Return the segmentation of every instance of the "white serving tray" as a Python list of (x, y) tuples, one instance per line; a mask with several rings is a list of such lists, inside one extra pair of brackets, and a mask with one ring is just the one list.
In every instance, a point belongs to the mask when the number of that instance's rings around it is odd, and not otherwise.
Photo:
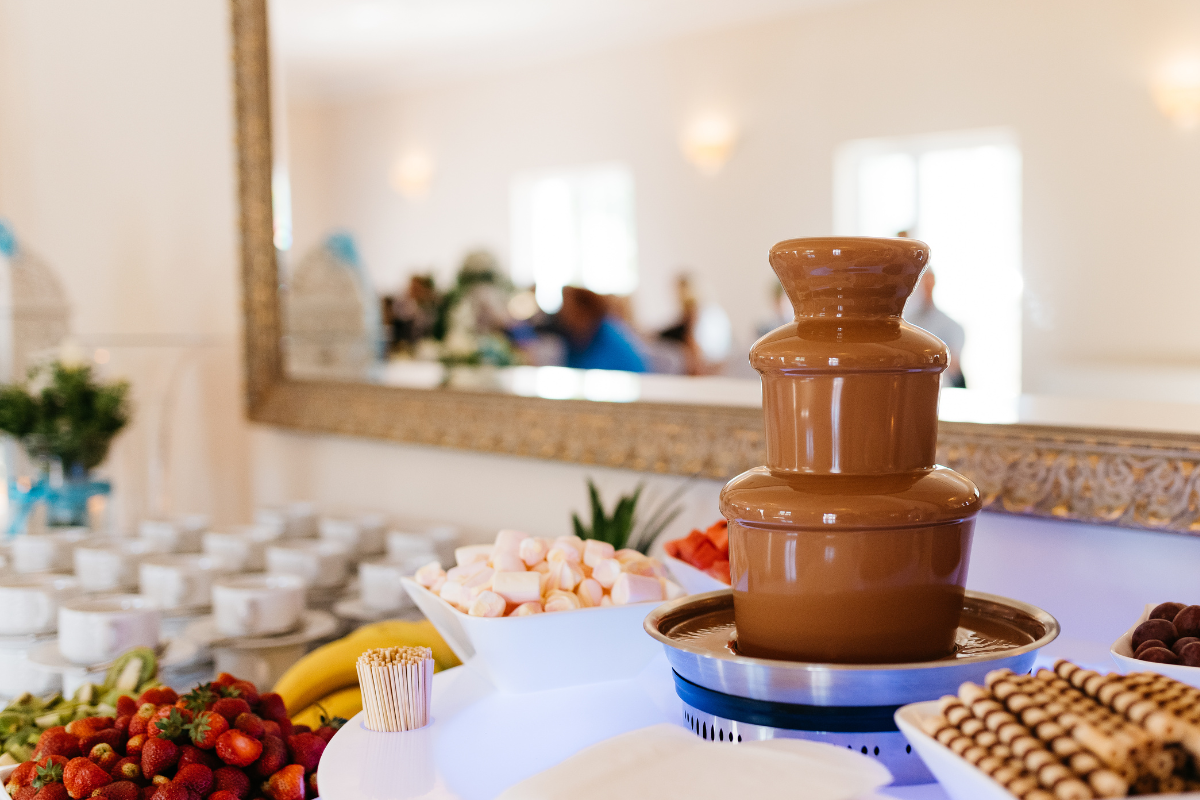
[(661, 650), (661, 646), (643, 630), (643, 620), (659, 602), (591, 608), (518, 617), (490, 618), (468, 616), (407, 577), (401, 581), (414, 601), (460, 659), (482, 672), (498, 689), (508, 692), (532, 692), (590, 683), (628, 679), (637, 675)]
[[(901, 707), (895, 714), (896, 723), (915, 750), (952, 800), (1016, 800), (1015, 796), (984, 773), (924, 732), (920, 724), (925, 720), (938, 715), (938, 701), (926, 701)], [(1191, 793), (1149, 795), (1160, 800), (1183, 799), (1200, 800), (1200, 793)]]
[(699, 594), (729, 588), (729, 584), (725, 583), (680, 559), (664, 554), (662, 559), (675, 579), (688, 594)]

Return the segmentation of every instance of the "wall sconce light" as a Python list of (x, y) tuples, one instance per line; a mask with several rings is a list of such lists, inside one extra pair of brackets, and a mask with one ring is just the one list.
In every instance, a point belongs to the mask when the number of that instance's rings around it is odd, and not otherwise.
[(1151, 85), (1152, 95), (1161, 112), (1170, 120), (1184, 130), (1196, 128), (1200, 123), (1200, 57), (1178, 59), (1165, 65), (1154, 78)]
[(727, 117), (712, 112), (695, 118), (685, 127), (681, 140), (681, 148), (685, 157), (705, 175), (711, 176), (719, 172), (730, 156), (737, 139), (737, 129), (733, 122)]
[(404, 197), (411, 200), (420, 199), (427, 195), (435, 172), (435, 166), (431, 156), (427, 152), (420, 150), (413, 150), (405, 153), (396, 159), (391, 170), (390, 181), (393, 188)]

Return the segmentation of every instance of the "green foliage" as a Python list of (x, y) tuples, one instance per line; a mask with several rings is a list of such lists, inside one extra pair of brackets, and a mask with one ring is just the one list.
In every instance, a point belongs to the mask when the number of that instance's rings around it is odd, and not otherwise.
[(676, 502), (689, 485), (685, 481), (670, 495), (652, 509), (645, 524), (638, 525), (637, 508), (644, 488), (644, 484), (639, 484), (631, 495), (624, 495), (619, 498), (611, 514), (607, 513), (594, 482), (589, 478), (588, 484), (591, 512), (591, 526), (585, 526), (577, 513), (572, 515), (575, 534), (584, 540), (595, 539), (612, 544), (615, 549), (632, 548), (644, 554), (648, 552), (654, 541), (662, 532), (684, 510)]
[[(89, 365), (68, 366), (56, 361), (45, 367), (32, 369), (26, 385), (7, 385), (0, 388), (0, 430), (17, 438), (32, 457), (40, 459), (59, 458), (67, 474), (79, 470), (88, 471), (100, 464), (106, 456), (112, 439), (129, 422), (128, 382), (101, 383), (94, 381)], [(44, 383), (39, 389), (30, 386)]]

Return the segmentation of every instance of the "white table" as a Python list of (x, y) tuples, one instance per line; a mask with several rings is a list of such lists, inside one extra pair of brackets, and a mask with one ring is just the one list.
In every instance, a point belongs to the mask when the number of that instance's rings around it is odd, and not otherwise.
[[(682, 707), (673, 687), (670, 666), (661, 654), (634, 680), (585, 685), (530, 694), (501, 694), (468, 665), (437, 674), (433, 683), (433, 721), (426, 729), (385, 735), (366, 730), (360, 712), (331, 740), (320, 762), (319, 777), (322, 800), (490, 800), (512, 785), (562, 761), (583, 748), (627, 731), (665, 722), (682, 724)], [(909, 800), (946, 800), (947, 796), (937, 784), (883, 789), (876, 797)]]

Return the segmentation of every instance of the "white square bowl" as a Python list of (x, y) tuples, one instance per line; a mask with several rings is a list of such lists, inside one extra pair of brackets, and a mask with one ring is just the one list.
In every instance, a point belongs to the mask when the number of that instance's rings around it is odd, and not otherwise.
[(697, 594), (727, 589), (731, 586), (680, 559), (664, 554), (661, 557), (674, 578), (688, 594)]
[[(920, 724), (925, 720), (938, 715), (938, 701), (928, 701), (903, 706), (895, 712), (895, 720), (899, 728), (941, 786), (952, 800), (1016, 800), (1015, 796), (984, 773), (924, 732)], [(1200, 800), (1200, 792), (1152, 795), (1158, 800)]]
[(1125, 674), (1140, 672), (1153, 672), (1200, 689), (1200, 667), (1157, 663), (1135, 659), (1132, 644), (1132, 635), (1137, 626), (1148, 619), (1155, 605), (1147, 604), (1139, 618), (1110, 648), (1110, 654), (1120, 673)]
[(576, 685), (633, 678), (661, 651), (660, 645), (643, 630), (643, 620), (660, 602), (590, 608), (518, 617), (485, 618), (468, 616), (409, 578), (400, 579), (413, 600), (461, 660), (484, 673), (498, 690), (513, 693), (533, 692)]

